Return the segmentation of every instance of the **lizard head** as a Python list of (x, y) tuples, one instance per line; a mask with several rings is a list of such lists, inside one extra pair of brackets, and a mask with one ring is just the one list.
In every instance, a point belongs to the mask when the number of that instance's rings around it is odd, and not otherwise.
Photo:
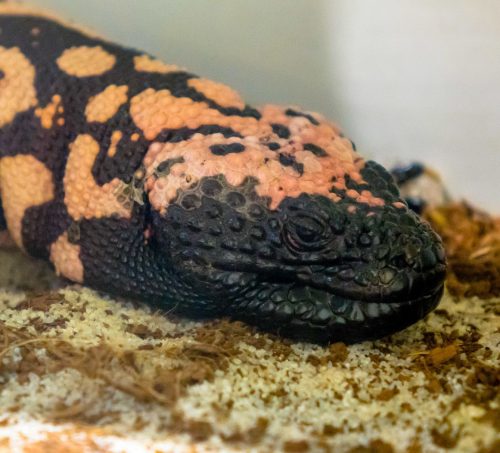
[(182, 143), (153, 144), (145, 161), (147, 166), (147, 190), (152, 209), (152, 228), (157, 249), (166, 254), (180, 287), (172, 289), (172, 296), (183, 307), (194, 301), (200, 313), (227, 315), (291, 337), (316, 341), (358, 341), (380, 337), (402, 329), (422, 318), (437, 305), (442, 294), (445, 271), (444, 251), (440, 240), (427, 223), (414, 214), (399, 197), (398, 189), (389, 173), (373, 161), (365, 162), (335, 127), (309, 114), (296, 113), (278, 126), (290, 131), (285, 139), (275, 125), (275, 136), (225, 137), (221, 134), (195, 135)]

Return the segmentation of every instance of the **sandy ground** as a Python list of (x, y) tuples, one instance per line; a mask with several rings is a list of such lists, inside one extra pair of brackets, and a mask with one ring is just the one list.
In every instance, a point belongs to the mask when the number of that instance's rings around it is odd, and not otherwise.
[(113, 300), (101, 294), (57, 280), (48, 267), (11, 251), (0, 250), (0, 451), (37, 452), (141, 452), (248, 451), (325, 452), (499, 452), (499, 299), (482, 300), (474, 298), (454, 300), (447, 294), (436, 311), (410, 328), (387, 339), (350, 346), (336, 344), (326, 347), (290, 342), (256, 332), (244, 325), (223, 320), (207, 323), (194, 322), (155, 312), (131, 302)]

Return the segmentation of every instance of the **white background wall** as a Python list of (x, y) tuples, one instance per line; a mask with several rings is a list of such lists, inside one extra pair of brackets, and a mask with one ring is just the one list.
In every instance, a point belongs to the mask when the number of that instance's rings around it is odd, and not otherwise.
[(483, 207), (500, 213), (500, 44), (500, 0), (148, 0), (30, 0), (90, 26), (109, 37), (125, 44), (146, 50), (170, 62), (176, 63), (204, 76), (228, 83), (243, 93), (248, 101), (255, 104), (267, 102), (299, 104), (308, 109), (320, 111), (340, 123), (364, 155), (388, 165), (415, 159), (426, 162), (440, 171), (456, 196), (463, 196)]

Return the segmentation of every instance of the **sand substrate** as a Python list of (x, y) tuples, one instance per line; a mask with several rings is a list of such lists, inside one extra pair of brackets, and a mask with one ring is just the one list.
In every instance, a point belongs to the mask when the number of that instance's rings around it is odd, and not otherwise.
[(23, 257), (17, 252), (0, 250), (0, 451), (37, 452), (202, 452), (206, 451), (365, 452), (499, 452), (499, 299), (462, 298), (454, 301), (447, 293), (437, 310), (416, 325), (386, 339), (349, 346), (339, 343), (324, 347), (287, 341), (255, 331), (242, 324), (222, 320), (204, 323), (185, 320), (126, 301), (115, 300), (85, 288), (60, 282), (45, 265)]

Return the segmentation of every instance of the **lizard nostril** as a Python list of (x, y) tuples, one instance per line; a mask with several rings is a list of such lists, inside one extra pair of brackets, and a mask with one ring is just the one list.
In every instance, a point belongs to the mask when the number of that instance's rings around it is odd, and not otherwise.
[(404, 255), (406, 263), (411, 266), (414, 264), (416, 259), (420, 252), (420, 249), (415, 244), (409, 243), (411, 244), (407, 244), (404, 248)]
[(396, 273), (393, 269), (387, 268), (383, 268), (379, 273), (379, 277), (381, 282), (386, 285), (390, 284), (393, 280), (396, 275)]

